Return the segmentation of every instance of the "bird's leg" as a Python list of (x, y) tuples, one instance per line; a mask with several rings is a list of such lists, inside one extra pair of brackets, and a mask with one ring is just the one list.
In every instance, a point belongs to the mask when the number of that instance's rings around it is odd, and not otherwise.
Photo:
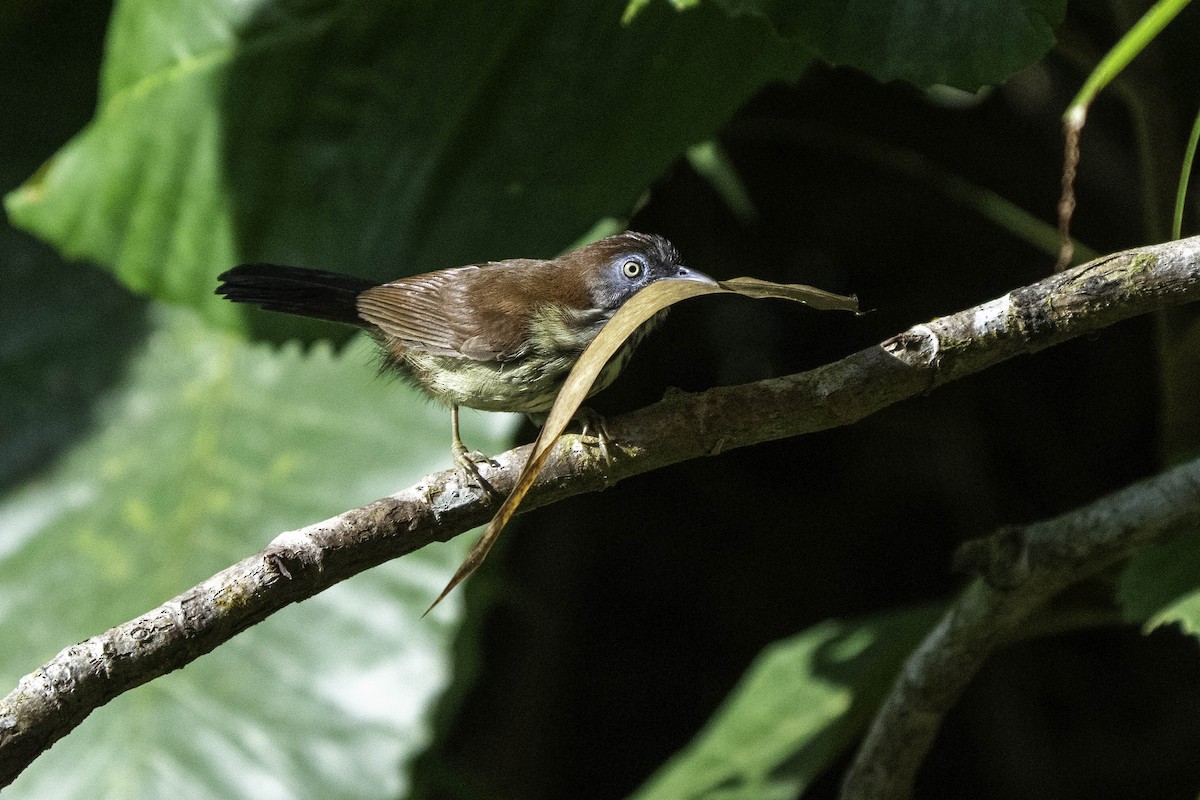
[(459, 408), (457, 404), (451, 404), (452, 443), (452, 459), (456, 466), (464, 472), (465, 477), (472, 478), (490, 495), (496, 496), (497, 492), (482, 475), (479, 468), (479, 463), (485, 463), (491, 466), (498, 466), (495, 462), (479, 451), (469, 451), (460, 438), (459, 427)]
[[(595, 444), (600, 450), (607, 464), (611, 465), (612, 461), (609, 449), (610, 444), (615, 446), (616, 442), (609, 434), (606, 428), (605, 419), (602, 415), (589, 407), (581, 406), (575, 412), (572, 419), (580, 424), (580, 438), (594, 440)], [(544, 426), (548, 415), (540, 412), (526, 413), (526, 415), (532, 423), (540, 428)]]

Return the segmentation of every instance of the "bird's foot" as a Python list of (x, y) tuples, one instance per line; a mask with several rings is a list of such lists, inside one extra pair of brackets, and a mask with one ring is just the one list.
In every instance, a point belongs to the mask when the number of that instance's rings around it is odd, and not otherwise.
[(616, 446), (615, 442), (607, 431), (605, 418), (593, 409), (586, 407), (580, 407), (575, 414), (575, 419), (579, 422), (581, 430), (580, 434), (583, 439), (593, 439), (607, 465), (612, 465), (610, 446)]
[(479, 451), (469, 451), (463, 443), (459, 441), (452, 444), (452, 459), (455, 465), (463, 474), (464, 482), (474, 482), (490, 496), (495, 499), (500, 497), (499, 493), (484, 477), (480, 469), (480, 465), (485, 465), (491, 468), (500, 467), (499, 463)]

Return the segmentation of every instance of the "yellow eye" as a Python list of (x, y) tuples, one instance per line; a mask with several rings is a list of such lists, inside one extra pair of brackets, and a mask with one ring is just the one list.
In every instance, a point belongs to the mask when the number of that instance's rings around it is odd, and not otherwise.
[(623, 274), (628, 278), (636, 278), (642, 273), (642, 264), (634, 260), (629, 260), (623, 264)]

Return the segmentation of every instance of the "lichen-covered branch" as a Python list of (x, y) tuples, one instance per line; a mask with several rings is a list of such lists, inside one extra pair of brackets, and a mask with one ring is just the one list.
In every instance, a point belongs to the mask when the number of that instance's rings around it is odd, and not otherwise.
[[(576, 437), (564, 437), (524, 504), (525, 511), (673, 463), (734, 448), (848, 424), (892, 404), (1024, 353), (1030, 353), (1145, 312), (1200, 299), (1200, 237), (1116, 254), (1051, 277), (974, 308), (918, 325), (882, 343), (810, 372), (694, 394), (675, 393), (656, 404), (607, 423), (608, 432), (619, 444), (610, 463)], [(0, 787), (8, 784), (35, 758), (97, 708), (123, 692), (184, 665), (276, 611), (366, 569), (435, 541), (444, 541), (488, 520), (493, 506), (488, 494), (463, 484), (453, 471), (427, 477), (418, 485), (320, 523), (280, 535), (269, 546), (140, 617), (66, 649), (26, 678), (0, 703)], [(499, 493), (507, 492), (529, 452), (526, 446), (501, 455), (485, 476)]]
[(990, 537), (965, 543), (956, 557), (957, 566), (978, 574), (902, 668), (890, 693), (878, 713), (842, 786), (845, 800), (878, 800), (910, 797), (917, 772), (944, 717), (989, 656), (1048, 601), (1070, 585), (1103, 570), (1143, 546), (1200, 527), (1200, 462), (1198, 458), (1059, 517), (1027, 526), (1004, 528)]

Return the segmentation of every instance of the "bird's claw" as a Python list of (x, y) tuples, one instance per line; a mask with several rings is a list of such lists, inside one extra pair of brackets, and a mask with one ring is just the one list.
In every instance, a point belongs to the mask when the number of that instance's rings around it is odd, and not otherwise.
[(452, 446), (452, 459), (457, 468), (463, 473), (464, 480), (474, 482), (490, 496), (496, 498), (500, 495), (491, 484), (484, 478), (480, 469), (481, 464), (493, 468), (500, 467), (499, 463), (479, 451), (470, 451), (459, 441)]
[(576, 413), (576, 418), (581, 428), (581, 438), (588, 439), (593, 439), (606, 463), (611, 466), (612, 462), (610, 450), (610, 445), (615, 446), (615, 442), (607, 431), (605, 418), (594, 410), (586, 407), (581, 407)]

